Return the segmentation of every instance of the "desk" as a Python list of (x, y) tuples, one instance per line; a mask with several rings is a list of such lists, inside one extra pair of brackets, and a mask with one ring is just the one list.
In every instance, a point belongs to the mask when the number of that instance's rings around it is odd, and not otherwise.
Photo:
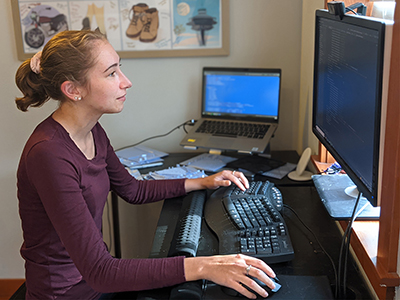
[[(122, 257), (120, 233), (119, 212), (118, 196), (114, 193), (111, 193), (112, 202), (111, 200), (112, 208), (113, 231), (115, 250), (115, 257), (120, 258)], [(158, 170), (163, 169), (170, 167), (174, 167), (178, 164), (190, 158), (202, 154), (199, 152), (185, 152), (183, 153), (172, 153), (164, 158), (164, 164), (161, 166), (150, 168), (142, 169), (140, 170), (143, 174)], [(297, 163), (299, 159), (299, 156), (296, 151), (272, 151), (271, 154), (274, 159), (292, 163)], [(299, 185), (308, 184), (310, 183), (295, 182), (286, 177), (281, 180), (276, 180), (270, 179), (273, 183), (279, 182), (286, 185)], [(248, 155), (244, 154), (239, 154), (236, 152), (229, 152), (222, 155), (240, 158)]]
[[(274, 182), (282, 192), (284, 203), (293, 208), (302, 220), (311, 229), (322, 245), (332, 258), (337, 267), (341, 242), (341, 234), (333, 219), (329, 216), (320, 200), (317, 192), (311, 182), (296, 183), (287, 178)], [(300, 222), (291, 211), (285, 209), (282, 214), (287, 224), (295, 252), (295, 259), (289, 262), (271, 265), (278, 276), (326, 276), (332, 285), (335, 281), (335, 275), (329, 258), (325, 255), (313, 236)], [(153, 241), (150, 258), (166, 257), (178, 219), (182, 198), (174, 198), (164, 202)], [(348, 294), (353, 299), (373, 299), (354, 261), (350, 257), (348, 268), (347, 285), (350, 290)], [(217, 254), (218, 243), (215, 236), (203, 222), (202, 231), (202, 237), (198, 250), (198, 255), (210, 255)], [(167, 299), (170, 289), (159, 289), (161, 290), (146, 291), (140, 294), (138, 299)], [(298, 157), (295, 151), (271, 153), (273, 158), (297, 163)], [(220, 299), (209, 294), (206, 299)]]

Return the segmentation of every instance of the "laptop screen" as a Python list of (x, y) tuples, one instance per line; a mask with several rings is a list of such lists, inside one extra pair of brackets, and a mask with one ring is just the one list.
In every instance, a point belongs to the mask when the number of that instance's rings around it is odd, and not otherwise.
[(240, 119), (259, 120), (278, 121), (279, 110), (281, 71), (280, 69), (249, 69), (227, 68), (206, 68), (203, 69), (203, 92), (202, 113), (203, 117), (220, 117)]

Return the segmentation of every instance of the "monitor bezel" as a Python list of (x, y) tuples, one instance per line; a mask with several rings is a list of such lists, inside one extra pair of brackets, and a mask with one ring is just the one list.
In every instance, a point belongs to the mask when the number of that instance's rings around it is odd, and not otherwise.
[[(351, 15), (344, 15), (342, 19), (338, 16), (331, 14), (326, 10), (316, 10), (315, 27), (314, 64), (313, 108), (312, 130), (315, 135), (322, 144), (337, 161), (346, 173), (351, 179), (365, 198), (367, 198), (373, 206), (378, 206), (379, 184), (379, 178), (381, 138), (381, 127), (383, 80), (385, 45), (385, 34), (386, 24), (384, 20), (361, 16)], [(353, 25), (367, 28), (378, 31), (379, 35), (377, 58), (377, 71), (375, 103), (375, 122), (374, 126), (373, 159), (372, 187), (370, 188), (361, 180), (359, 176), (336, 149), (335, 146), (330, 143), (319, 129), (316, 123), (316, 110), (318, 98), (318, 83), (317, 79), (318, 75), (318, 53), (319, 37), (318, 22), (320, 18), (324, 18)]]

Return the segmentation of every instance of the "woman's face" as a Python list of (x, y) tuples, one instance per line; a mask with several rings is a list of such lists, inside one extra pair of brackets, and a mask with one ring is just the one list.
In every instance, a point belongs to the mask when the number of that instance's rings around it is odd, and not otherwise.
[(87, 106), (92, 113), (101, 115), (105, 113), (117, 113), (122, 111), (127, 91), (132, 85), (128, 78), (123, 74), (120, 68), (120, 60), (119, 56), (110, 44), (106, 41), (100, 41), (95, 43), (94, 55), (96, 56), (96, 62), (92, 68), (88, 73), (88, 83), (87, 87), (82, 94), (83, 99), (82, 101), (85, 106)]

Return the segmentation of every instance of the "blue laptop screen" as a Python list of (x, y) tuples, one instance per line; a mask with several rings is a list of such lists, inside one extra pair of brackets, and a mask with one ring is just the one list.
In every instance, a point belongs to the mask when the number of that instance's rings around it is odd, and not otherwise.
[(245, 72), (237, 74), (209, 72), (211, 73), (205, 73), (203, 91), (203, 116), (221, 116), (266, 118), (277, 120), (279, 111), (280, 85), (280, 73), (257, 73)]

